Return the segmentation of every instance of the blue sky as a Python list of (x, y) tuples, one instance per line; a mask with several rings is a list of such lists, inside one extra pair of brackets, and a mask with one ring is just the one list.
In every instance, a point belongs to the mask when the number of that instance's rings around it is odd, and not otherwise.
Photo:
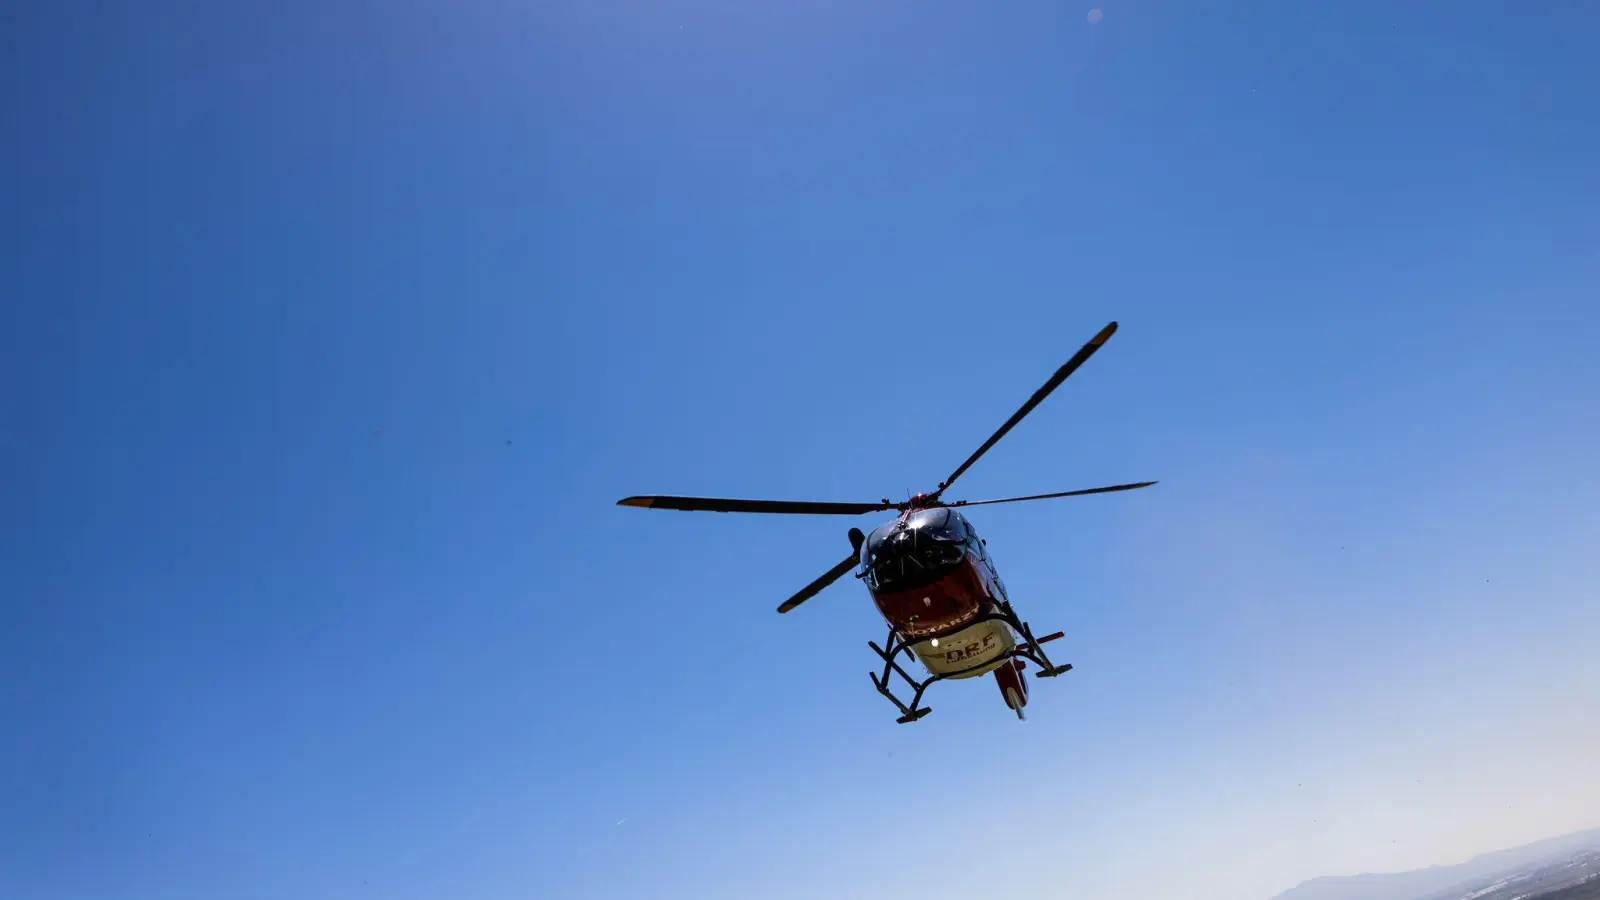
[[(0, 27), (0, 291), (0, 667), (0, 895), (35, 900), (234, 898), (965, 897), (978, 888), (1033, 896), (1263, 898), (1314, 875), (1416, 867), (1598, 823), (1599, 564), (1600, 352), (1600, 119), (1593, 108), (1599, 11), (1585, 4), (1108, 2), (1093, 26), (1085, 3), (592, 2), (576, 3), (31, 4)], [(960, 482), (963, 496), (1000, 496), (1160, 478), (1147, 492), (997, 508), (974, 515), (1020, 608), (1078, 669), (1036, 689), (1029, 721), (1016, 723), (988, 682), (940, 686), (927, 720), (901, 727), (864, 677), (881, 627), (861, 586), (846, 581), (782, 618), (772, 608), (842, 555), (849, 521), (695, 515), (615, 508), (618, 497), (649, 492), (866, 500), (932, 487), (1079, 345), (1112, 318), (1123, 326), (1107, 347)]]

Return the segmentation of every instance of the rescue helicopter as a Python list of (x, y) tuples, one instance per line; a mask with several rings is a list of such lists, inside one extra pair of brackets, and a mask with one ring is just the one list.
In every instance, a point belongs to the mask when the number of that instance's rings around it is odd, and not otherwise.
[[(968, 469), (1085, 362), (1117, 331), (1113, 320), (1084, 345), (991, 436), (932, 491), (913, 495), (904, 501), (842, 502), (763, 500), (655, 495), (631, 496), (617, 502), (621, 506), (684, 511), (852, 516), (894, 510), (898, 515), (865, 533), (854, 527), (848, 530), (850, 554), (776, 608), (786, 614), (848, 573), (861, 580), (889, 628), (884, 647), (871, 640), (867, 644), (883, 662), (882, 672), (868, 672), (876, 689), (900, 710), (899, 724), (916, 722), (933, 710), (920, 702), (934, 682), (980, 677), (992, 673), (1006, 705), (1022, 720), (1029, 697), (1026, 662), (1039, 666), (1038, 678), (1052, 678), (1072, 670), (1072, 664), (1053, 664), (1042, 645), (1065, 636), (1059, 631), (1039, 638), (1015, 611), (986, 543), (962, 511), (970, 507), (1125, 491), (1154, 485), (1151, 481), (999, 499), (944, 501), (944, 493)], [(902, 701), (891, 687), (891, 675), (898, 675), (913, 692), (909, 703)], [(902, 655), (916, 659), (928, 674), (919, 680), (899, 663)]]

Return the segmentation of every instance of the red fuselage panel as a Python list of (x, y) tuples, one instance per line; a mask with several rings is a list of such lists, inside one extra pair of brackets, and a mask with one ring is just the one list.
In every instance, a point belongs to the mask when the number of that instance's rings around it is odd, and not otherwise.
[(871, 592), (875, 603), (884, 619), (902, 635), (908, 638), (948, 630), (977, 617), (982, 613), (990, 594), (978, 563), (968, 554), (963, 560), (930, 583), (910, 590)]

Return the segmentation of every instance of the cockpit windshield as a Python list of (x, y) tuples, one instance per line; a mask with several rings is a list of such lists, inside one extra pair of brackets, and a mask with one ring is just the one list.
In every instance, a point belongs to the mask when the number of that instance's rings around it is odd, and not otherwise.
[(914, 511), (902, 520), (885, 523), (869, 534), (861, 549), (861, 566), (871, 590), (907, 590), (926, 584), (961, 561), (968, 536), (963, 518), (941, 507)]

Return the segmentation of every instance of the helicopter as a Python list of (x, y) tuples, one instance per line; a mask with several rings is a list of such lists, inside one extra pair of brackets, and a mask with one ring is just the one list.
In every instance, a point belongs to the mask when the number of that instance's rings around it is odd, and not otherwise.
[[(1042, 645), (1065, 636), (1063, 631), (1036, 638), (1029, 624), (1017, 615), (986, 543), (962, 511), (969, 507), (1127, 491), (1158, 483), (1150, 481), (1000, 499), (944, 501), (944, 493), (967, 470), (1084, 363), (1117, 331), (1113, 320), (1085, 344), (992, 435), (933, 491), (916, 494), (904, 501), (850, 502), (785, 501), (652, 495), (631, 496), (617, 502), (619, 506), (685, 511), (852, 516), (894, 510), (898, 515), (865, 533), (855, 526), (848, 530), (850, 554), (776, 608), (786, 614), (848, 573), (862, 581), (889, 629), (884, 647), (869, 639), (868, 644), (884, 664), (881, 672), (868, 672), (876, 689), (900, 710), (899, 724), (918, 721), (933, 710), (921, 704), (925, 693), (934, 682), (974, 678), (992, 673), (1007, 707), (1021, 720), (1029, 698), (1026, 662), (1038, 665), (1037, 678), (1052, 678), (1072, 670), (1072, 664), (1053, 664)], [(899, 663), (902, 654), (917, 660), (929, 675), (917, 679)], [(913, 692), (910, 702), (903, 702), (890, 685), (897, 674)]]

